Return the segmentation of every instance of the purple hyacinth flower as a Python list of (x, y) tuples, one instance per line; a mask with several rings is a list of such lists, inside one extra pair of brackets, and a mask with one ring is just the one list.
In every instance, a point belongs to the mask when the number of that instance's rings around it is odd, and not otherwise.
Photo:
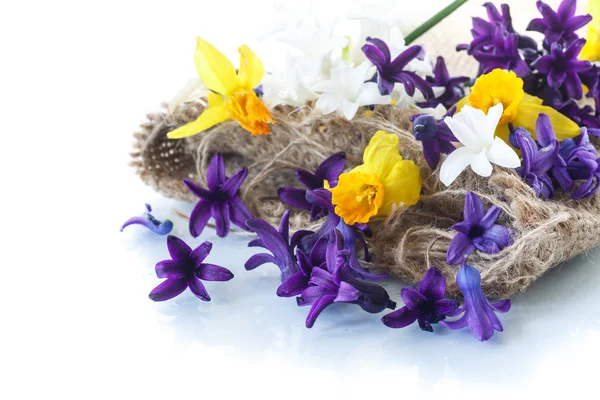
[(547, 4), (542, 1), (537, 1), (536, 5), (539, 11), (542, 15), (542, 18), (535, 18), (528, 25), (527, 30), (539, 32), (545, 35), (544, 43), (547, 48), (555, 43), (567, 45), (578, 39), (576, 31), (584, 26), (592, 20), (592, 16), (588, 14), (579, 16), (575, 16), (577, 0), (563, 0), (556, 12)]
[(297, 231), (290, 238), (289, 231), (289, 222), (290, 210), (286, 210), (280, 222), (279, 231), (275, 230), (269, 223), (259, 219), (250, 219), (246, 222), (249, 228), (253, 230), (258, 236), (259, 240), (254, 240), (249, 243), (250, 247), (256, 246), (265, 248), (272, 253), (261, 253), (253, 255), (245, 262), (245, 270), (252, 270), (266, 263), (272, 263), (278, 266), (281, 272), (281, 282), (285, 281), (300, 270), (294, 255), (294, 250), (297, 246), (301, 238), (313, 232), (309, 231)]
[[(343, 172), (346, 162), (346, 156), (344, 152), (340, 152), (329, 157), (318, 166), (314, 174), (304, 170), (296, 170), (295, 174), (297, 178), (308, 190), (312, 190), (325, 187), (324, 186), (326, 180), (331, 188), (337, 186), (339, 175)], [(310, 220), (315, 221), (321, 218), (325, 215), (326, 211), (321, 208), (311, 204), (306, 199), (307, 190), (299, 188), (290, 187), (278, 188), (278, 195), (282, 202), (292, 207), (301, 209), (310, 210)]]
[(432, 99), (435, 97), (430, 84), (414, 72), (404, 70), (409, 62), (418, 57), (423, 53), (422, 47), (417, 45), (410, 47), (404, 51), (392, 61), (389, 46), (380, 39), (367, 37), (367, 43), (362, 48), (366, 58), (376, 66), (377, 70), (377, 79), (379, 90), (382, 95), (388, 95), (392, 92), (395, 83), (402, 83), (408, 95), (413, 96), (416, 88), (420, 91), (427, 100)]
[(451, 130), (447, 126), (444, 120), (445, 117), (453, 115), (457, 107), (452, 107), (440, 120), (436, 120), (433, 116), (425, 114), (417, 115), (410, 117), (413, 124), (413, 132), (417, 140), (422, 142), (424, 157), (431, 169), (435, 170), (439, 163), (441, 153), (448, 154), (452, 153), (456, 148), (452, 142), (458, 142)]
[(481, 341), (485, 341), (491, 338), (495, 330), (500, 332), (504, 331), (502, 325), (495, 312), (507, 313), (511, 307), (511, 301), (507, 299), (493, 304), (486, 298), (480, 286), (481, 282), (480, 272), (475, 268), (463, 262), (457, 274), (456, 282), (464, 296), (464, 304), (461, 310), (465, 312), (459, 320), (451, 321), (444, 320), (439, 323), (449, 329), (461, 329), (468, 326), (473, 336)]
[[(310, 253), (317, 243), (324, 240), (330, 244), (340, 242), (342, 249), (348, 252), (348, 262), (344, 264), (344, 268), (348, 268), (343, 273), (359, 278), (374, 281), (379, 281), (387, 278), (388, 274), (379, 274), (373, 273), (362, 267), (358, 260), (357, 251), (357, 243), (363, 246), (365, 261), (371, 262), (367, 244), (363, 236), (370, 237), (372, 233), (366, 224), (356, 224), (352, 226), (347, 225), (340, 216), (335, 215), (334, 206), (331, 202), (331, 191), (324, 189), (317, 189), (312, 191), (307, 192), (307, 200), (311, 203), (327, 211), (327, 219), (317, 231), (302, 238), (299, 243), (299, 248), (306, 253)], [(335, 257), (337, 250), (330, 245), (325, 247), (325, 251), (334, 252), (328, 257)]]
[(600, 160), (597, 155), (596, 149), (590, 141), (586, 128), (582, 128), (582, 133), (578, 136), (572, 139), (565, 139), (560, 144), (560, 155), (566, 166), (566, 171), (571, 182), (575, 181), (584, 180), (582, 184), (571, 193), (571, 198), (576, 200), (593, 195), (600, 187)]
[(347, 261), (347, 253), (340, 250), (333, 264), (327, 263), (327, 269), (313, 268), (311, 272), (308, 286), (297, 299), (297, 305), (302, 306), (311, 306), (306, 322), (306, 327), (311, 328), (322, 311), (328, 306), (336, 302), (340, 302), (356, 304), (369, 313), (378, 313), (388, 308), (394, 310), (397, 304), (390, 300), (388, 293), (380, 286), (359, 281), (343, 275), (343, 266)]
[(234, 276), (228, 269), (212, 264), (204, 263), (212, 248), (212, 243), (206, 241), (193, 250), (182, 240), (170, 234), (167, 238), (167, 244), (168, 250), (171, 256), (171, 260), (163, 260), (156, 264), (155, 270), (158, 278), (167, 278), (148, 294), (152, 301), (163, 301), (171, 299), (179, 295), (188, 287), (196, 297), (204, 301), (210, 301), (211, 299), (201, 280), (210, 281), (226, 281), (231, 280)]
[(410, 288), (404, 288), (401, 292), (401, 296), (405, 304), (403, 308), (386, 315), (382, 319), (383, 324), (391, 328), (403, 328), (417, 321), (421, 329), (425, 331), (433, 332), (432, 324), (437, 323), (449, 316), (451, 317), (457, 315), (459, 302), (455, 300), (444, 299), (446, 292), (446, 280), (442, 273), (435, 267), (431, 267), (425, 274), (421, 282), (418, 284), (416, 289)]
[(197, 237), (201, 234), (211, 216), (215, 222), (217, 235), (224, 238), (229, 232), (231, 222), (243, 230), (251, 230), (245, 225), (246, 220), (252, 217), (247, 208), (238, 195), (239, 188), (248, 175), (248, 168), (242, 168), (229, 178), (226, 177), (224, 161), (220, 153), (216, 153), (209, 164), (206, 177), (208, 189), (204, 189), (189, 179), (183, 179), (183, 183), (191, 193), (200, 198), (190, 216), (189, 228), (192, 236)]
[(565, 49), (560, 44), (552, 43), (550, 54), (540, 57), (533, 65), (539, 72), (547, 76), (547, 83), (551, 88), (558, 89), (564, 86), (569, 96), (579, 100), (583, 96), (582, 83), (579, 74), (587, 71), (591, 69), (592, 65), (589, 61), (583, 60), (578, 60), (578, 56), (585, 42), (585, 38), (576, 40)]
[(439, 56), (433, 71), (434, 75), (433, 77), (429, 76), (426, 77), (426, 81), (430, 83), (432, 87), (443, 87), (445, 90), (443, 94), (436, 98), (419, 104), (417, 105), (422, 108), (435, 108), (438, 104), (442, 104), (447, 109), (453, 107), (458, 101), (464, 97), (464, 91), (461, 85), (469, 81), (469, 77), (462, 76), (456, 77), (450, 77), (448, 70), (443, 57)]
[(494, 205), (486, 213), (484, 205), (482, 201), (477, 195), (472, 192), (468, 192), (465, 199), (464, 208), (464, 221), (453, 225), (452, 229), (458, 232), (451, 241), (447, 253), (446, 260), (449, 265), (455, 265), (460, 263), (477, 249), (488, 254), (493, 254), (497, 253), (512, 243), (510, 232), (506, 227), (495, 223), (501, 211), (500, 207)]
[(474, 40), (468, 45), (464, 44), (457, 46), (457, 50), (467, 50), (468, 54), (472, 54), (477, 50), (490, 50), (494, 47), (493, 38), (495, 27), (499, 25), (506, 34), (516, 34), (518, 39), (517, 42), (519, 49), (537, 51), (537, 42), (532, 38), (519, 34), (514, 30), (509, 6), (506, 4), (501, 4), (501, 13), (492, 2), (488, 2), (482, 5), (486, 8), (489, 21), (478, 17), (473, 17), (473, 27), (471, 31)]
[(134, 225), (140, 225), (144, 226), (149, 229), (153, 232), (159, 235), (166, 235), (170, 233), (173, 228), (173, 224), (171, 220), (159, 221), (151, 214), (152, 210), (151, 206), (149, 204), (145, 204), (146, 210), (142, 216), (133, 217), (126, 221), (122, 226), (120, 230), (122, 232), (127, 226)]
[[(573, 189), (573, 182), (569, 175), (567, 168), (566, 158), (559, 149), (559, 153), (553, 158), (554, 164), (550, 171), (552, 177), (564, 191), (569, 192)], [(557, 140), (549, 117), (541, 112), (536, 123), (536, 134), (538, 143), (541, 148), (551, 148)]]
[(490, 45), (476, 49), (472, 53), (474, 58), (480, 63), (480, 73), (488, 73), (496, 69), (501, 69), (512, 70), (520, 77), (526, 76), (530, 73), (530, 69), (526, 61), (523, 59), (519, 50), (519, 35), (515, 33), (509, 33), (500, 23), (496, 23), (492, 31), (491, 40)]
[[(555, 139), (549, 141), (545, 147), (540, 147), (528, 131), (518, 127), (515, 131), (516, 141), (519, 148), (522, 152), (523, 161), (522, 166), (516, 169), (517, 173), (533, 188), (536, 194), (546, 198), (552, 198), (554, 195), (554, 186), (550, 176), (550, 172), (555, 165), (560, 147), (559, 142)], [(545, 121), (538, 119), (538, 130), (543, 129), (541, 125)]]
[(323, 257), (323, 251), (319, 248), (324, 244), (321, 240), (313, 249), (309, 255), (308, 255), (301, 251), (297, 251), (296, 254), (297, 263), (299, 271), (292, 275), (279, 286), (277, 290), (277, 295), (280, 297), (292, 297), (300, 295), (303, 291), (309, 287), (310, 278), (313, 269), (318, 268), (326, 269), (326, 261)]

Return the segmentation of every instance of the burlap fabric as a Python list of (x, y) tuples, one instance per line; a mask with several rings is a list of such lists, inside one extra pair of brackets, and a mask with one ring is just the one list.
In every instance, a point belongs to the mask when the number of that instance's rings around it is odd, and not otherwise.
[[(286, 107), (277, 108), (273, 114), (278, 122), (269, 136), (253, 137), (233, 122), (223, 123), (202, 134), (181, 140), (168, 140), (165, 133), (197, 118), (204, 108), (199, 101), (189, 101), (178, 106), (171, 112), (164, 111), (149, 115), (136, 134), (136, 148), (132, 163), (142, 180), (166, 196), (188, 201), (196, 200), (181, 183), (181, 178), (191, 178), (204, 185), (207, 164), (217, 150), (225, 157), (228, 175), (245, 165), (250, 174), (241, 189), (242, 198), (254, 216), (264, 219), (275, 225), (286, 207), (278, 200), (276, 189), (282, 186), (299, 186), (292, 172), (299, 168), (312, 170), (329, 155), (341, 151), (346, 151), (349, 169), (361, 162), (361, 155), (372, 135), (381, 128), (400, 137), (400, 151), (405, 158), (414, 160), (420, 167), (423, 178), (422, 202), (415, 206), (398, 210), (385, 221), (375, 221), (372, 225), (375, 235), (369, 242), (374, 258), (373, 264), (365, 266), (390, 272), (394, 276), (410, 283), (419, 281), (429, 266), (439, 267), (449, 281), (449, 293), (457, 296), (458, 290), (453, 282), (458, 267), (445, 264), (445, 254), (454, 232), (448, 228), (461, 220), (465, 195), (469, 190), (479, 195), (489, 208), (493, 203), (504, 209), (499, 222), (511, 228), (514, 234), (514, 244), (497, 255), (475, 253), (469, 261), (481, 270), (483, 289), (487, 295), (497, 297), (510, 296), (523, 290), (550, 268), (600, 244), (600, 194), (580, 201), (571, 201), (568, 195), (559, 191), (553, 200), (541, 200), (513, 171), (496, 167), (491, 178), (481, 178), (468, 170), (447, 189), (439, 181), (439, 169), (433, 172), (424, 160), (420, 143), (413, 139), (407, 112), (389, 107), (377, 107), (374, 112), (361, 112), (351, 122), (334, 116), (321, 116), (308, 107), (298, 110)], [(480, 3), (472, 1), (419, 40), (432, 55), (444, 54), (453, 73), (474, 74), (477, 66), (467, 57), (453, 52), (455, 44), (469, 41), (470, 15), (481, 15)], [(512, 7), (516, 28), (522, 28), (535, 14), (535, 1), (507, 1)], [(291, 220), (292, 227), (305, 229), (311, 225), (306, 214), (296, 209)]]

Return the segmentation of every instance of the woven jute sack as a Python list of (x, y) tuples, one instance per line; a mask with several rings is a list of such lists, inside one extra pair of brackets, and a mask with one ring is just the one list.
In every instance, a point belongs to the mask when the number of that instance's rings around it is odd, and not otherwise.
[[(375, 236), (367, 240), (374, 256), (372, 263), (363, 263), (366, 268), (388, 272), (393, 276), (409, 283), (418, 282), (430, 265), (438, 267), (450, 283), (448, 290), (451, 295), (459, 295), (454, 278), (459, 266), (447, 266), (445, 259), (449, 243), (455, 233), (450, 226), (463, 220), (463, 205), (467, 191), (475, 192), (489, 208), (493, 203), (503, 209), (498, 223), (508, 226), (513, 232), (514, 243), (496, 255), (476, 253), (468, 260), (481, 271), (482, 287), (487, 296), (508, 297), (524, 290), (550, 268), (592, 249), (600, 243), (600, 194), (578, 201), (571, 200), (568, 194), (559, 191), (553, 200), (545, 200), (537, 197), (533, 191), (514, 171), (495, 166), (491, 178), (481, 178), (468, 169), (447, 189), (439, 180), (439, 169), (431, 170), (423, 157), (421, 143), (415, 140), (410, 130), (409, 112), (392, 107), (376, 107), (374, 111), (361, 110), (352, 121), (333, 116), (322, 116), (308, 107), (298, 109), (279, 107), (272, 111), (276, 122), (270, 135), (253, 137), (234, 122), (226, 122), (198, 135), (180, 140), (168, 140), (166, 133), (197, 118), (204, 109), (201, 99), (194, 99), (150, 115), (135, 135), (136, 141), (132, 164), (143, 181), (167, 197), (193, 202), (197, 200), (181, 183), (182, 178), (192, 179), (204, 185), (207, 166), (213, 154), (219, 152), (224, 156), (228, 176), (244, 166), (249, 168), (249, 175), (241, 189), (241, 197), (254, 217), (261, 218), (276, 226), (286, 207), (277, 197), (277, 188), (289, 186), (300, 187), (293, 173), (297, 169), (313, 170), (331, 154), (342, 151), (346, 153), (348, 170), (361, 163), (364, 149), (375, 132), (380, 129), (399, 136), (401, 156), (414, 161), (420, 167), (423, 183), (421, 202), (414, 206), (395, 210), (387, 219), (370, 223)], [(467, 56), (452, 51), (456, 44), (469, 41), (469, 16), (481, 14), (480, 9), (471, 3), (444, 21), (418, 41), (433, 55), (444, 55), (453, 73), (474, 75), (477, 67)], [(535, 2), (507, 1), (512, 7), (516, 27), (523, 27), (526, 20), (534, 16)], [(291, 219), (292, 228), (315, 229), (305, 211), (295, 210)]]

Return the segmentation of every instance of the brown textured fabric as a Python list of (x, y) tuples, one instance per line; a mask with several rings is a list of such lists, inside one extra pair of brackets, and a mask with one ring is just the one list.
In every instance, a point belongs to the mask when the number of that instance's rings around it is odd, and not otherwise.
[[(181, 183), (183, 177), (193, 179), (204, 185), (206, 168), (213, 154), (218, 151), (225, 157), (228, 175), (245, 165), (249, 168), (249, 175), (241, 190), (242, 197), (253, 215), (276, 225), (286, 207), (277, 199), (277, 188), (283, 186), (299, 186), (292, 172), (299, 168), (312, 170), (329, 155), (341, 151), (346, 151), (348, 169), (360, 164), (363, 150), (374, 133), (381, 128), (400, 137), (400, 151), (405, 158), (413, 160), (419, 165), (423, 179), (422, 201), (416, 206), (398, 210), (385, 221), (376, 221), (371, 224), (375, 235), (369, 242), (375, 262), (367, 267), (388, 271), (394, 276), (411, 283), (419, 281), (429, 266), (439, 267), (449, 281), (449, 293), (457, 296), (458, 290), (453, 282), (458, 267), (445, 264), (445, 254), (454, 232), (448, 228), (461, 220), (465, 193), (472, 190), (483, 199), (487, 207), (496, 204), (504, 210), (499, 220), (514, 231), (514, 244), (495, 256), (476, 252), (469, 261), (481, 270), (483, 290), (490, 296), (505, 297), (522, 291), (551, 267), (591, 249), (600, 243), (600, 194), (575, 202), (559, 190), (555, 199), (547, 201), (536, 197), (534, 193), (513, 171), (496, 167), (491, 178), (481, 178), (468, 169), (447, 189), (439, 181), (439, 169), (433, 172), (424, 161), (420, 142), (415, 141), (409, 129), (408, 113), (389, 107), (379, 107), (373, 112), (360, 111), (355, 120), (349, 121), (333, 116), (322, 116), (307, 107), (299, 110), (283, 107), (275, 109), (273, 115), (278, 122), (270, 135), (253, 137), (234, 122), (227, 122), (199, 135), (181, 140), (167, 140), (166, 133), (196, 118), (204, 110), (199, 100), (181, 104), (170, 113), (164, 112), (150, 115), (135, 137), (137, 141), (132, 163), (142, 180), (166, 196), (189, 201), (196, 200)], [(468, 23), (464, 18), (475, 13), (472, 6), (466, 7), (422, 39), (433, 56), (437, 54), (434, 49), (441, 49), (454, 71), (469, 72), (476, 67), (469, 58), (463, 59), (450, 50), (441, 32), (448, 32), (449, 28), (442, 25), (462, 21), (455, 29), (467, 32), (450, 40), (459, 42), (468, 40)], [(291, 219), (292, 228), (310, 228), (307, 213), (296, 210)], [(533, 11), (527, 11), (527, 18), (534, 16)]]

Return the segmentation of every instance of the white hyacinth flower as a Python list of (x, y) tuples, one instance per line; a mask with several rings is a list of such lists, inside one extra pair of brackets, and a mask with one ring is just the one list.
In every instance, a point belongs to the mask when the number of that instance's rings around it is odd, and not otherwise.
[(495, 137), (495, 131), (503, 112), (503, 105), (500, 103), (489, 109), (487, 115), (481, 110), (465, 105), (460, 112), (451, 117), (443, 119), (449, 128), (464, 147), (459, 147), (449, 155), (441, 166), (440, 180), (448, 187), (469, 165), (476, 174), (485, 177), (491, 176), (493, 170), (492, 163), (507, 168), (516, 168), (521, 165), (520, 158), (512, 148), (500, 138)]
[(353, 119), (359, 107), (369, 105), (390, 104), (391, 96), (382, 96), (379, 91), (378, 86), (375, 82), (366, 82), (373, 74), (370, 63), (366, 62), (361, 64), (357, 68), (353, 68), (349, 63), (339, 60), (331, 70), (331, 79), (318, 83), (312, 87), (313, 91), (322, 93), (316, 103), (316, 107), (324, 114), (328, 114), (336, 111), (342, 116), (349, 120)]
[(318, 95), (309, 88), (323, 79), (319, 76), (311, 76), (304, 71), (301, 57), (293, 57), (288, 55), (285, 61), (285, 65), (282, 71), (271, 74), (266, 74), (262, 80), (263, 92), (263, 102), (270, 108), (283, 104), (299, 107), (306, 105), (307, 102), (317, 99)]

